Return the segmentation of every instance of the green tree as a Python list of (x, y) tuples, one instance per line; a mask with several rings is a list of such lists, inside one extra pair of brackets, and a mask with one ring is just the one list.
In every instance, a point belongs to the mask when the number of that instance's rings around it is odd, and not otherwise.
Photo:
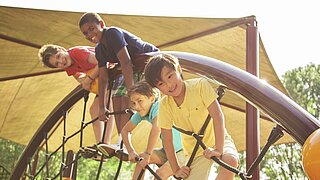
[(12, 143), (12, 141), (3, 139), (0, 138), (0, 165), (10, 172), (12, 171), (21, 154), (25, 147), (24, 145), (16, 144), (17, 143)]
[[(15, 166), (17, 162), (25, 147), (26, 146), (15, 143), (9, 140), (1, 139), (0, 137), (0, 165), (4, 167), (10, 174)], [(99, 162), (91, 159), (80, 158), (78, 161), (77, 174), (77, 179), (86, 180), (95, 179), (98, 171), (99, 166)], [(118, 167), (119, 161), (117, 158), (114, 157), (106, 160), (103, 164), (99, 179), (110, 180), (114, 177)], [(62, 156), (61, 152), (58, 152), (50, 158), (48, 165), (49, 169), (49, 178), (56, 176), (60, 170), (62, 160)], [(37, 175), (34, 179), (46, 179), (47, 175), (45, 162), (46, 164), (45, 150), (39, 151), (39, 156), (38, 163), (36, 171)], [(134, 167), (134, 163), (123, 162), (120, 174), (118, 179), (131, 179)], [(7, 177), (1, 174), (0, 174), (0, 177)], [(30, 165), (33, 165), (34, 158)], [(26, 172), (29, 173), (29, 170)]]
[[(301, 67), (287, 71), (282, 77), (282, 82), (284, 86), (287, 90), (293, 100), (315, 117), (319, 120), (320, 108), (320, 65), (316, 65), (311, 63), (305, 66), (306, 67)], [(292, 179), (307, 179), (307, 178), (303, 170), (301, 156), (302, 152), (302, 148), (300, 144), (296, 143), (291, 143), (287, 144), (284, 144), (272, 146), (266, 154), (260, 164), (261, 175), (261, 179), (283, 179), (287, 180)], [(245, 152), (241, 152), (240, 156), (242, 160), (240, 162), (242, 171), (245, 171)]]
[(301, 67), (288, 71), (284, 74), (282, 82), (294, 101), (298, 103), (302, 107), (319, 120), (320, 116), (319, 117), (320, 110), (320, 65), (316, 65), (311, 63), (305, 66), (306, 67)]

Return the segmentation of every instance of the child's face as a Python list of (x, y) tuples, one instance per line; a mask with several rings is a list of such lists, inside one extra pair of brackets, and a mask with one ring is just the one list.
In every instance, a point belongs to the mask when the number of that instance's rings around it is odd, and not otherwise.
[(154, 96), (148, 97), (144, 95), (142, 95), (138, 93), (133, 93), (130, 97), (131, 105), (132, 109), (133, 109), (139, 113), (142, 117), (146, 116), (149, 112), (151, 107), (155, 100), (155, 98)]
[(160, 76), (161, 81), (159, 81), (156, 85), (157, 88), (164, 94), (170, 96), (176, 97), (183, 93), (183, 81), (181, 77), (181, 74), (173, 69), (166, 66), (164, 66), (161, 71), (161, 78)]
[(102, 37), (102, 33), (104, 25), (103, 22), (101, 22), (98, 24), (90, 22), (86, 22), (88, 23), (83, 24), (80, 29), (81, 31), (84, 35), (86, 39), (95, 44), (99, 43)]
[(49, 61), (50, 64), (55, 67), (60, 68), (66, 68), (72, 65), (72, 61), (68, 53), (64, 51), (58, 51), (57, 54), (50, 56)]

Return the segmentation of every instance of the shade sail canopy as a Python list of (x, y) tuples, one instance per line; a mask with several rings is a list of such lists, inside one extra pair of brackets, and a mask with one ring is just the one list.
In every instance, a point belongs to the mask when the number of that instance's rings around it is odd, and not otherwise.
[[(16, 8), (10, 7), (0, 7), (0, 81), (0, 93), (2, 97), (0, 107), (0, 137), (14, 141), (21, 144), (27, 144), (47, 116), (54, 108), (71, 90), (75, 88), (78, 84), (72, 77), (68, 77), (65, 72), (49, 69), (42, 66), (38, 59), (37, 54), (41, 45), (52, 43), (68, 48), (79, 45), (94, 45), (85, 40), (78, 27), (78, 19), (84, 13)], [(177, 51), (194, 53), (220, 60), (244, 70), (246, 66), (246, 22), (254, 18), (254, 16), (239, 18), (205, 18), (140, 16), (109, 14), (100, 14), (105, 21), (107, 26), (117, 26), (136, 34), (144, 40), (157, 46), (164, 51)], [(244, 151), (246, 142), (245, 134), (245, 100), (232, 93), (227, 93), (221, 102), (226, 120), (226, 127), (233, 138), (238, 149)], [(260, 37), (259, 42), (259, 77), (280, 91), (287, 95), (287, 93), (276, 74), (268, 57)], [(262, 113), (260, 124), (261, 139), (261, 145), (264, 145), (271, 130), (275, 123)], [(72, 110), (74, 114), (67, 127), (70, 133), (79, 128), (83, 108), (79, 107)], [(91, 128), (86, 131), (86, 137), (93, 137), (86, 139), (85, 144), (94, 144), (94, 138)], [(61, 143), (61, 129), (57, 128), (57, 133), (52, 137), (52, 142)], [(277, 143), (284, 143), (294, 141), (291, 137), (287, 135)], [(70, 148), (76, 148), (76, 143), (70, 143)]]

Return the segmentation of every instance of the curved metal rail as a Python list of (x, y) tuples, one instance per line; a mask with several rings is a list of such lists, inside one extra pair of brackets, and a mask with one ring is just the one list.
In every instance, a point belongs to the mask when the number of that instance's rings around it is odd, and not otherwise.
[[(169, 53), (179, 58), (182, 67), (192, 73), (201, 75), (217, 81), (225, 85), (230, 90), (238, 93), (251, 103), (270, 116), (288, 132), (296, 141), (302, 145), (311, 133), (320, 127), (315, 118), (293, 101), (285, 95), (270, 85), (263, 82), (256, 77), (236, 67), (215, 59), (199, 55), (189, 53), (170, 51), (165, 52), (149, 53), (140, 56), (133, 60), (133, 64), (139, 69), (142, 69), (148, 57), (161, 53)], [(79, 86), (78, 86), (64, 98), (48, 116), (29, 143), (21, 156), (10, 178), (11, 180), (19, 179), (22, 175), (27, 166), (27, 162), (28, 158), (32, 157), (40, 144), (44, 139), (43, 132), (49, 132), (63, 115), (62, 112), (68, 110), (78, 101), (82, 98), (85, 91)]]

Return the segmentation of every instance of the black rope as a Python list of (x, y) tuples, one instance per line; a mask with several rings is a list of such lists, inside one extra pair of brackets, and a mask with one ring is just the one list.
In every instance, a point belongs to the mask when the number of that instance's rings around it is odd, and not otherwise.
[[(161, 180), (161, 177), (154, 171), (153, 170), (149, 165), (145, 165), (147, 166), (145, 168), (149, 170), (149, 171), (157, 180)], [(138, 180), (140, 180), (141, 179), (143, 174), (145, 171), (146, 170), (142, 170), (139, 175), (138, 178)], [(135, 159), (138, 163), (138, 161), (142, 161), (144, 159), (140, 157), (136, 157)]]
[[(197, 151), (199, 147), (199, 144), (205, 151), (206, 147), (205, 145), (202, 141), (203, 135), (204, 137), (204, 132), (209, 123), (211, 119), (211, 117), (209, 113), (208, 115), (205, 122), (200, 130), (198, 134), (197, 134), (193, 132), (184, 130), (175, 126), (172, 127), (174, 128), (182, 133), (195, 137), (195, 138), (197, 141), (197, 142), (189, 159), (186, 166), (190, 167)], [(221, 166), (227, 169), (232, 172), (233, 172), (241, 177), (241, 179), (246, 179), (248, 176), (237, 169), (229, 165), (217, 158), (217, 157), (214, 156), (210, 158), (218, 163)], [(218, 97), (217, 100), (220, 101), (223, 96), (225, 92), (224, 89), (226, 88), (222, 86), (219, 86), (217, 90)], [(179, 177), (173, 176), (177, 179), (182, 179)]]
[[(32, 174), (32, 169), (31, 162), (31, 158), (28, 158), (27, 163), (30, 175), (27, 176), (32, 180), (34, 179), (33, 175)], [(8, 173), (9, 175), (9, 172)]]
[[(125, 110), (116, 112), (106, 112), (110, 114), (119, 113), (128, 113), (132, 114), (133, 113), (132, 110), (128, 109)], [(81, 130), (79, 130), (77, 131), (71, 135), (66, 138), (65, 142), (66, 142), (70, 139), (73, 138), (73, 137), (81, 132)], [(54, 156), (62, 147), (62, 143), (57, 149), (50, 154), (49, 159), (51, 159), (53, 155)], [(42, 165), (37, 172), (35, 176), (36, 177), (42, 170), (46, 165), (46, 163)], [(83, 128), (85, 129), (88, 125), (94, 122), (95, 121), (91, 121), (89, 122), (84, 124)], [(94, 119), (97, 120), (98, 120), (98, 118)]]
[[(197, 151), (199, 147), (200, 143), (197, 141), (195, 146), (189, 159), (186, 166), (190, 167), (195, 157)], [(211, 119), (210, 115), (208, 115), (205, 122), (199, 132), (199, 137), (202, 136), (201, 139), (202, 139), (204, 132)], [(192, 136), (193, 136), (194, 133), (190, 131), (187, 131), (183, 129), (179, 128), (175, 126), (172, 127), (174, 128), (182, 133)], [(182, 179), (178, 177), (178, 178), (174, 176), (175, 178), (180, 179)]]
[[(190, 167), (194, 158), (199, 147), (199, 143), (197, 142), (194, 148), (186, 165), (186, 166)], [(203, 135), (207, 126), (209, 123), (211, 118), (210, 115), (208, 115), (206, 120), (199, 132), (199, 135), (203, 137)], [(220, 85), (217, 89), (217, 92), (218, 96), (217, 100), (220, 101), (225, 93), (225, 87), (221, 86)], [(195, 133), (193, 132), (184, 130), (184, 129), (179, 128), (175, 126), (172, 127), (183, 133), (191, 136)]]
[(142, 168), (141, 170), (137, 179), (137, 180), (141, 180), (143, 175), (145, 172), (144, 168), (143, 170)]
[[(241, 172), (237, 169), (229, 165), (217, 158), (217, 157), (214, 156), (210, 158), (213, 160), (221, 166), (230, 171), (240, 176), (241, 178), (242, 179), (246, 179), (251, 177), (246, 174)], [(206, 147), (205, 145), (202, 141), (203, 135), (202, 133), (197, 134), (193, 132), (184, 130), (180, 128), (173, 126), (173, 127), (182, 133), (193, 136), (197, 141), (197, 142), (193, 151), (194, 152), (197, 147), (198, 150), (199, 144), (205, 151)], [(206, 121), (202, 127), (202, 128), (207, 126), (211, 118), (209, 114), (206, 120)], [(188, 165), (190, 161), (191, 161), (190, 165), (191, 164), (193, 159), (191, 160), (190, 159), (195, 157), (190, 157), (188, 163)], [(175, 178), (178, 179), (182, 179), (180, 178)]]
[(79, 156), (79, 151), (76, 155), (75, 159), (69, 163), (64, 165), (63, 168), (64, 169), (61, 169), (55, 176), (54, 175), (52, 179), (56, 179), (60, 174), (61, 173), (68, 167), (72, 165), (73, 163), (74, 165), (74, 169), (73, 167), (74, 173), (72, 173), (72, 177), (73, 175), (72, 179), (74, 180), (76, 179), (75, 177), (77, 176), (75, 176), (77, 172), (77, 162), (79, 158), (80, 160), (81, 156)]
[(84, 93), (84, 103), (83, 114), (81, 123), (80, 134), (80, 143), (79, 141), (80, 147), (82, 147), (83, 137), (83, 128), (85, 127), (83, 127), (85, 123), (85, 118), (86, 110), (87, 102), (89, 97), (89, 93), (90, 92), (86, 91)]
[(277, 141), (282, 137), (283, 137), (284, 133), (282, 132), (283, 128), (278, 125), (277, 126), (273, 128), (269, 136), (266, 144), (263, 148), (261, 152), (254, 162), (252, 164), (248, 170), (247, 173), (248, 175), (252, 175), (255, 169), (261, 161), (272, 144), (273, 144)]
[(66, 116), (67, 112), (65, 111), (63, 111), (63, 131), (62, 146), (62, 152), (61, 157), (62, 161), (61, 159), (60, 174), (60, 179), (62, 179), (62, 171), (64, 168), (64, 164), (65, 166), (64, 161), (65, 146), (66, 132)]
[[(120, 172), (122, 165), (123, 159), (123, 155), (124, 154), (120, 153), (120, 159), (116, 173), (114, 179), (115, 180), (117, 179), (120, 173)], [(121, 149), (123, 149), (123, 142), (121, 139), (120, 148)]]
[[(237, 169), (227, 164), (221, 160), (219, 159), (215, 156), (211, 157), (212, 161), (213, 160), (221, 166), (230, 171), (238, 175), (243, 179), (251, 178), (251, 176), (249, 176), (245, 173), (241, 172)], [(204, 150), (207, 148), (205, 144), (202, 141), (202, 137), (201, 137), (197, 134), (193, 134), (193, 136)]]
[[(112, 90), (113, 82), (112, 80), (109, 80), (108, 87), (108, 96), (107, 109), (111, 108), (110, 107), (111, 94)], [(104, 156), (102, 153), (102, 158), (101, 158), (97, 174), (96, 179), (97, 180), (98, 180), (100, 175), (103, 163)], [(103, 134), (102, 136), (101, 143), (103, 143), (106, 131), (107, 123), (108, 122), (104, 122)]]
[[(84, 97), (84, 101), (85, 101), (84, 105), (83, 118), (81, 122), (81, 128), (70, 136), (66, 137), (66, 127), (65, 114), (68, 112), (64, 112), (64, 132), (63, 141), (61, 145), (54, 151), (50, 154), (49, 155), (48, 146), (48, 133), (45, 134), (46, 150), (46, 162), (40, 167), (38, 172), (33, 176), (25, 173), (25, 175), (31, 178), (37, 177), (44, 168), (45, 166), (47, 170), (46, 175), (47, 173), (47, 178), (45, 179), (50, 179), (49, 176), (49, 166), (48, 168), (49, 161), (62, 147), (62, 152), (64, 152), (64, 146), (67, 141), (72, 138), (76, 135), (80, 133), (80, 147), (82, 147), (83, 134), (83, 130), (90, 124), (98, 120), (98, 117), (87, 123), (86, 124), (84, 120), (85, 118), (86, 106), (89, 96), (89, 92), (85, 92)], [(77, 170), (77, 162), (81, 157), (79, 151), (76, 155), (76, 158), (72, 162), (67, 165), (64, 163), (64, 153), (62, 153), (62, 161), (59, 173), (54, 176), (53, 179), (57, 178), (60, 174), (60, 180), (61, 178), (62, 172), (65, 168), (74, 163), (75, 165), (73, 176), (76, 176)], [(114, 115), (119, 114), (123, 114), (128, 113), (132, 115), (134, 114), (132, 110), (130, 109), (126, 109), (124, 110), (112, 112), (106, 112), (106, 116)], [(111, 88), (109, 89), (108, 96), (109, 100), (107, 106), (108, 107), (110, 106), (111, 92)], [(101, 170), (102, 163), (100, 163), (99, 169), (97, 177), (97, 179), (99, 175)], [(102, 154), (101, 162), (102, 162), (104, 158)], [(112, 87), (112, 83), (110, 83), (109, 87), (111, 87)], [(102, 138), (104, 138), (105, 134), (105, 130), (104, 130), (104, 134)], [(103, 128), (106, 129), (106, 126)], [(120, 168), (121, 170), (121, 165)]]
[(46, 177), (47, 175), (46, 179), (48, 179), (49, 175), (49, 167), (48, 165), (49, 163), (48, 164), (49, 160), (48, 145), (48, 134), (49, 133), (45, 132), (45, 138), (46, 152), (46, 156), (45, 154), (46, 160)]

